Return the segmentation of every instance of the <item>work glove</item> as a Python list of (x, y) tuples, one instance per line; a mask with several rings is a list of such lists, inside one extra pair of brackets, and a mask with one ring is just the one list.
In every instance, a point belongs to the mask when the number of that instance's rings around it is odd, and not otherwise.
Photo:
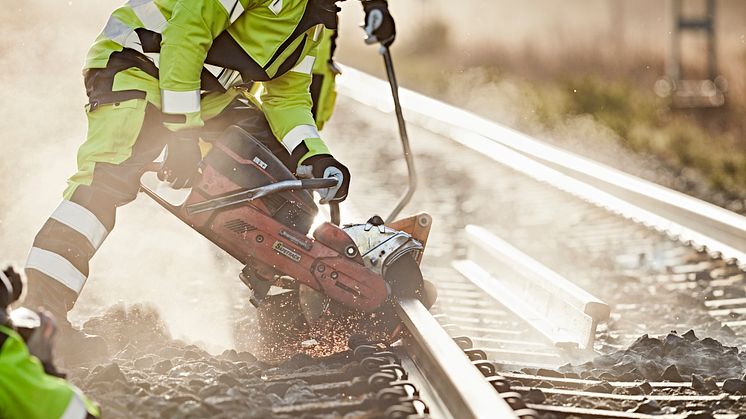
[(396, 30), (395, 23), (388, 9), (388, 3), (384, 0), (364, 0), (362, 3), (365, 14), (365, 21), (363, 27), (367, 35), (366, 43), (371, 44), (379, 42), (386, 47), (390, 46), (394, 42), (396, 35)]
[(161, 168), (158, 173), (159, 180), (168, 182), (173, 189), (180, 189), (186, 187), (190, 187), (192, 183), (199, 174), (198, 169), (202, 156), (196, 135), (181, 135), (177, 134), (167, 144), (165, 159)]
[(341, 202), (346, 199), (348, 192), (350, 177), (350, 173), (346, 166), (345, 166), (330, 155), (316, 155), (307, 159), (299, 166), (296, 174), (301, 178), (333, 178), (337, 179), (337, 186), (330, 188), (326, 188), (317, 190), (321, 198), (319, 202), (322, 204), (326, 204), (330, 202)]

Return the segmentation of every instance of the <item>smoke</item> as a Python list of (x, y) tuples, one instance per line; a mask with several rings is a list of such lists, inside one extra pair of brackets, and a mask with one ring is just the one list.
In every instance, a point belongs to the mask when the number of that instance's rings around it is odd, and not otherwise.
[[(0, 188), (3, 198), (0, 204), (0, 234), (3, 252), (1, 259), (22, 266), (37, 231), (58, 204), (67, 178), (76, 170), (76, 151), (86, 136), (86, 121), (83, 107), (86, 101), (81, 72), (87, 50), (106, 22), (111, 11), (122, 4), (123, 0), (56, 2), (17, 2), (0, 10), (0, 63), (4, 71), (0, 74), (0, 109), (3, 113), (3, 125), (0, 137), (2, 149)], [(144, 196), (140, 196), (136, 201), (118, 210), (116, 227), (92, 261), (91, 277), (71, 315), (72, 322), (79, 322), (115, 303), (153, 302), (175, 337), (203, 342), (207, 349), (216, 350), (232, 346), (231, 322), (237, 293), (244, 287), (237, 278), (240, 266), (220, 253), (213, 245)]]

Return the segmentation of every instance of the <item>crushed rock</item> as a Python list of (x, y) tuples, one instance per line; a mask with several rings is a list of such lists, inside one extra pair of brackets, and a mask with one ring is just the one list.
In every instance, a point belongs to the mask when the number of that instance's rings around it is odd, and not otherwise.
[(672, 332), (665, 336), (658, 338), (643, 335), (626, 349), (600, 356), (589, 362), (578, 366), (569, 365), (559, 368), (562, 373), (576, 373), (585, 378), (600, 379), (600, 374), (607, 374), (613, 381), (632, 381), (639, 380), (662, 381), (688, 381), (692, 375), (713, 377), (720, 380), (741, 378), (746, 367), (746, 352), (742, 352), (736, 347), (725, 346), (715, 339), (709, 338), (697, 339), (694, 332), (690, 331), (683, 335)]

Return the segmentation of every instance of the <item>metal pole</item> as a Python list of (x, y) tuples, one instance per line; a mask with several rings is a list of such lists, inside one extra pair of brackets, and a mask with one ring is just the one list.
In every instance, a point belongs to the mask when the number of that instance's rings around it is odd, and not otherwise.
[(682, 7), (681, 0), (669, 0), (671, 25), (670, 26), (671, 33), (669, 55), (667, 69), (668, 76), (672, 84), (673, 91), (677, 89), (681, 77), (680, 42), (681, 33), (680, 32), (681, 8)]
[(406, 191), (385, 221), (387, 223), (394, 221), (401, 211), (410, 201), (417, 187), (417, 182), (416, 173), (408, 136), (400, 102), (398, 90), (398, 85), (390, 52), (388, 47), (382, 46), (381, 49), (385, 64), (388, 78), (392, 93), (399, 131), (408, 172), (408, 186)]
[(713, 81), (718, 77), (717, 60), (717, 56), (716, 54), (717, 48), (715, 26), (715, 0), (707, 0), (707, 6), (706, 17), (708, 24), (707, 30), (708, 40), (708, 78)]

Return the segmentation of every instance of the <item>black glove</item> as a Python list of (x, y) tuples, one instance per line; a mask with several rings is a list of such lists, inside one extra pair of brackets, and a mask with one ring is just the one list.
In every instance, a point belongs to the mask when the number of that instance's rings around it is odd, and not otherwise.
[(339, 181), (336, 187), (317, 190), (321, 198), (319, 202), (322, 204), (326, 204), (330, 202), (341, 202), (346, 199), (348, 192), (350, 177), (350, 173), (346, 166), (341, 163), (331, 156), (327, 155), (321, 155), (313, 156), (305, 160), (302, 165), (298, 167), (297, 173), (298, 177), (305, 178), (335, 178)]
[(24, 287), (24, 281), (19, 273), (16, 272), (12, 266), (8, 266), (0, 272), (0, 325), (5, 325), (8, 323), (9, 311), (9, 306), (20, 298), (22, 292)]
[(178, 136), (168, 142), (165, 160), (162, 167), (158, 173), (158, 178), (162, 181), (167, 181), (175, 189), (179, 189), (190, 186), (198, 174), (198, 167), (202, 157), (198, 141), (196, 137), (185, 136), (179, 137)]
[(366, 43), (372, 44), (378, 42), (387, 47), (391, 45), (394, 41), (396, 36), (396, 29), (394, 20), (389, 11), (387, 1), (381, 0), (364, 0), (362, 3), (365, 14), (365, 22), (363, 27), (367, 35)]

